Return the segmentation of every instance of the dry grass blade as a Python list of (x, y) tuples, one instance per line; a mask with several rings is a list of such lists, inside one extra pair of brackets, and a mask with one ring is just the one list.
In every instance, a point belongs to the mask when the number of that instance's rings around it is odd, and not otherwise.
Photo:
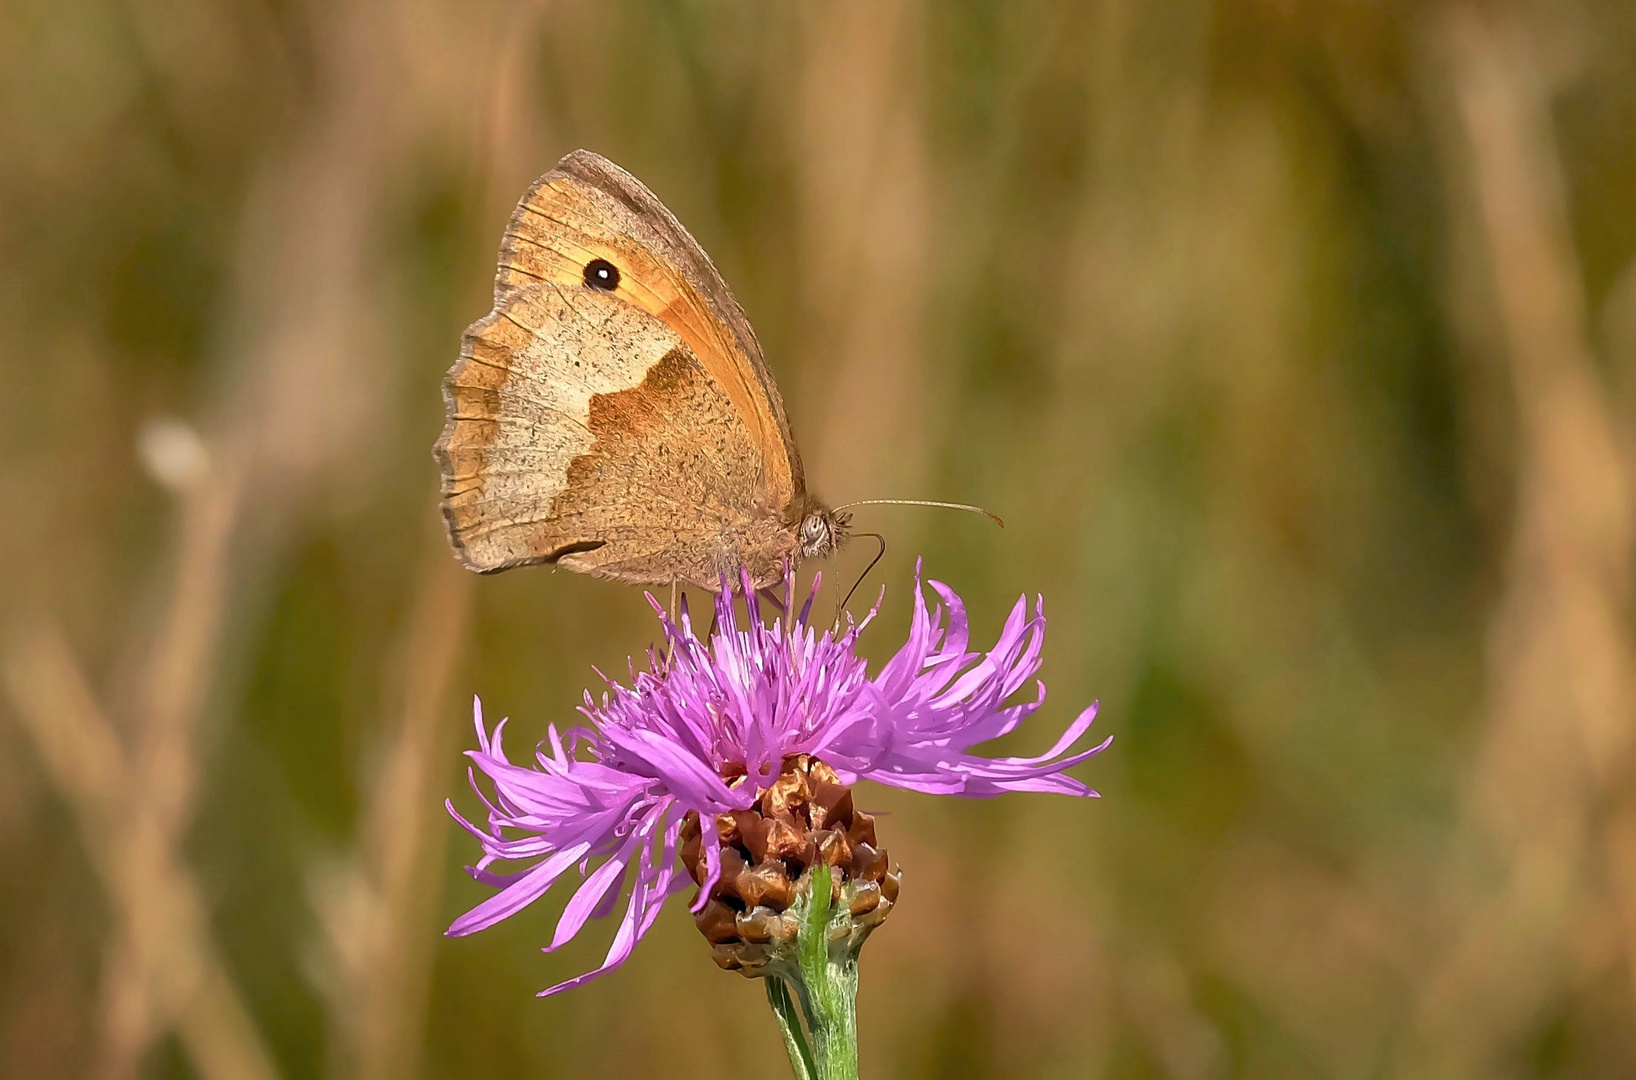
[(194, 881), (170, 850), (131, 847), (131, 838), (154, 838), (163, 831), (148, 808), (120, 797), (133, 783), (116, 738), (61, 634), (53, 626), (35, 626), (5, 653), (3, 677), (15, 710), (44, 761), (52, 781), (73, 809), (84, 843), (115, 904), (122, 929), (121, 964), (155, 996), (202, 1076), (212, 1080), (273, 1080), (279, 1075), (231, 978), (208, 937), (206, 922)]
[(800, 144), (804, 303), (823, 333), (813, 335), (807, 370), (824, 373), (822, 386), (808, 386), (810, 396), (826, 405), (808, 427), (807, 447), (820, 491), (901, 497), (919, 495), (927, 452), (924, 416), (928, 380), (921, 365), (931, 269), (928, 264), (928, 169), (916, 54), (923, 14), (918, 3), (804, 9), (803, 112), (796, 130)]
[[(176, 858), (175, 850), (189, 819), (199, 771), (194, 756), (196, 736), (228, 601), (229, 556), (242, 496), (242, 455), (233, 453), (218, 461), (212, 474), (185, 494), (168, 603), (156, 641), (134, 643), (151, 648), (145, 669), (147, 675), (136, 716), (136, 735), (127, 782), (118, 789), (122, 810), (106, 809), (106, 828), (115, 831), (114, 849), (154, 861), (147, 873), (161, 876)], [(128, 919), (107, 947), (102, 990), (103, 1036), (98, 1073), (107, 1080), (133, 1077), (158, 1028), (150, 997), (153, 972), (141, 957), (161, 955), (164, 940), (140, 941), (131, 937), (149, 925)]]
[(1598, 850), (1610, 865), (1615, 904), (1625, 912), (1624, 963), (1636, 972), (1636, 878), (1631, 872), (1630, 752), (1636, 708), (1636, 654), (1629, 627), (1630, 481), (1587, 339), (1585, 308), (1553, 137), (1546, 84), (1529, 37), (1505, 8), (1451, 10), (1441, 30), (1488, 278), (1494, 294), (1520, 429), (1517, 502), (1506, 589), (1489, 628), (1489, 724), (1472, 781), (1469, 830), (1498, 848), (1505, 865), (1498, 887), (1469, 898), (1461, 935), (1420, 993), (1418, 1042), (1406, 1071), (1454, 1076), (1491, 1075), (1508, 1041), (1534, 1023), (1553, 991), (1575, 978), (1573, 953), (1585, 925), (1575, 913), (1596, 904), (1593, 865)]
[(336, 1077), (383, 1080), (415, 1074), (435, 929), (430, 923), (439, 893), (437, 883), (446, 836), (437, 783), (462, 726), (451, 721), (444, 707), (468, 621), (472, 580), (447, 557), (440, 537), (423, 576), (401, 655), (405, 673), (401, 723), (371, 782), (368, 811), (354, 864), (313, 882), (318, 912), (327, 934), (328, 953), (338, 968), (327, 981), (345, 1044), (331, 1071)]

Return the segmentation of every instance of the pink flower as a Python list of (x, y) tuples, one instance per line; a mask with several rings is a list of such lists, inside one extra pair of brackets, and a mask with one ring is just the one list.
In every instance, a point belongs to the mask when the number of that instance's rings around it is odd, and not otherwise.
[[(489, 810), (486, 831), (450, 809), (485, 852), (471, 874), (500, 890), (456, 920), (446, 932), (458, 936), (484, 929), (526, 907), (573, 869), (583, 878), (565, 908), (547, 952), (573, 939), (589, 919), (610, 914), (630, 881), (624, 913), (602, 966), (544, 991), (546, 996), (581, 984), (621, 964), (656, 919), (666, 899), (692, 884), (676, 857), (683, 816), (699, 813), (708, 873), (693, 908), (703, 908), (720, 867), (716, 815), (749, 807), (778, 777), (786, 757), (804, 754), (825, 762), (847, 786), (863, 779), (934, 794), (987, 797), (1015, 791), (1091, 796), (1098, 794), (1065, 771), (1104, 749), (1109, 741), (1073, 753), (1095, 716), (1094, 704), (1075, 719), (1047, 753), (1034, 757), (986, 758), (969, 749), (1016, 729), (1045, 700), (1042, 682), (1033, 701), (1005, 704), (1037, 672), (1045, 624), (1039, 601), (1032, 617), (1020, 597), (991, 651), (969, 652), (966, 613), (958, 594), (940, 582), (929, 583), (943, 603), (927, 608), (917, 566), (915, 608), (908, 640), (872, 679), (854, 645), (875, 611), (858, 624), (819, 633), (808, 620), (818, 583), (797, 616), (766, 623), (747, 579), (749, 619), (741, 627), (731, 591), (724, 587), (716, 601), (717, 628), (707, 641), (696, 636), (684, 605), (678, 624), (649, 596), (661, 619), (667, 651), (649, 653), (647, 671), (631, 671), (631, 686), (612, 684), (598, 705), (587, 691), (581, 711), (593, 724), (560, 734), (553, 724), (529, 765), (511, 763), (502, 746), (503, 721), (489, 734), (475, 706), (478, 749), (467, 753), (495, 790), (492, 800), (472, 781)], [(533, 863), (509, 876), (488, 869), (499, 860)], [(784, 612), (793, 606), (793, 579), (786, 577)]]

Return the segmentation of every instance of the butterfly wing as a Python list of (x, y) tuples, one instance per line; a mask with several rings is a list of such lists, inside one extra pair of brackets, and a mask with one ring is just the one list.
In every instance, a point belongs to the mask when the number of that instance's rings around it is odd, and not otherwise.
[(802, 471), (779, 396), (743, 311), (700, 246), (645, 187), (602, 157), (577, 150), (536, 183), (517, 206), (502, 243), (493, 312), (470, 327), (443, 387), (449, 418), (435, 451), (442, 467), (444, 515), (454, 547), (469, 568), (489, 572), (542, 561), (630, 582), (686, 581), (715, 588), (720, 572), (747, 565), (760, 583), (775, 578), (782, 558), (793, 553), (795, 527), (807, 502)]

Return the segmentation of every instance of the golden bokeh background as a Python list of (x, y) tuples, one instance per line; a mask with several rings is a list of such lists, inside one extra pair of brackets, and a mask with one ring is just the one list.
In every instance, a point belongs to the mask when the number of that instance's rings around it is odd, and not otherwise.
[[(476, 806), (463, 774), (473, 693), (526, 744), (656, 633), (639, 591), (540, 569), (481, 579), (458, 570), (441, 536), (430, 447), (443, 421), (438, 386), (465, 324), (487, 311), (498, 238), (515, 198), (568, 149), (595, 148), (646, 181), (711, 252), (758, 327), (819, 493), (832, 501), (900, 495), (982, 502), (1008, 520), (874, 507), (859, 522), (889, 533), (886, 611), (864, 640), (877, 658), (903, 633), (915, 557), (967, 596), (980, 640), (1024, 590), (1046, 597), (1048, 705), (1005, 749), (1037, 751), (1092, 697), (1114, 748), (1076, 772), (1105, 793), (1100, 803), (1022, 795), (983, 803), (864, 789), (906, 880), (901, 905), (863, 954), (862, 1063), (868, 1077), (1482, 1078), (1636, 1076), (1636, 661), (1629, 576), (1636, 460), (1636, 7), (1622, 0), (1147, 0), (825, 3), (424, 0), (11, 0), (0, 33), (0, 988), (0, 1076), (105, 1078), (779, 1076), (788, 1067), (759, 985), (717, 971), (678, 903), (620, 973), (545, 1003), (532, 993), (598, 962), (613, 924), (545, 956), (560, 896), (467, 940), (439, 931), (486, 892), (460, 870), (476, 853), (440, 805)], [(825, 568), (848, 580), (871, 552), (864, 542)]]

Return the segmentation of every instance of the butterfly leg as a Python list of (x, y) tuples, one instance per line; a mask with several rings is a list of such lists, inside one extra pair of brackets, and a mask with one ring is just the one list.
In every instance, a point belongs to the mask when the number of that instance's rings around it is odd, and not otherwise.
[[(670, 626), (677, 626), (678, 588), (677, 582), (673, 580), (671, 584), (671, 593), (667, 611), (667, 618)], [(674, 643), (667, 628), (666, 639), (662, 651), (662, 656), (667, 664), (674, 650)]]
[(771, 586), (758, 590), (758, 595), (761, 601), (771, 606), (777, 615), (781, 617), (786, 613), (786, 608), (782, 597)]

